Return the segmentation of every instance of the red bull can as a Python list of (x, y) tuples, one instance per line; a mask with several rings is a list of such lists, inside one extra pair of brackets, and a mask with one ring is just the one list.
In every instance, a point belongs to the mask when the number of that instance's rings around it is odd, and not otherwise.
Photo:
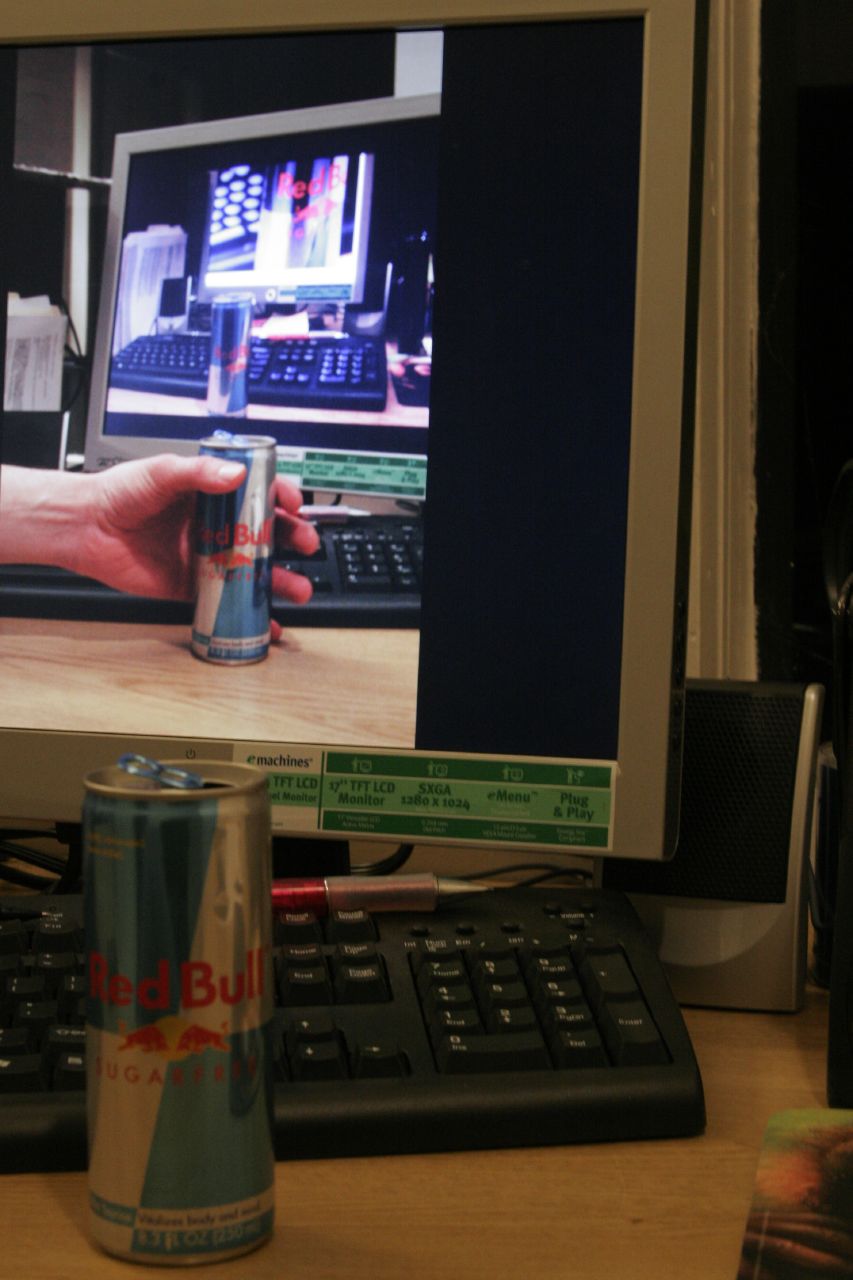
[(221, 417), (246, 417), (248, 402), (248, 367), (251, 321), (254, 303), (251, 294), (234, 293), (216, 296), (211, 302), (211, 344), (208, 374), (207, 409), (209, 414)]
[(196, 602), (191, 639), (192, 650), (199, 658), (225, 665), (239, 665), (260, 661), (267, 656), (270, 640), (271, 573), (274, 536), (274, 486), (276, 471), (275, 441), (272, 437), (235, 435), (219, 430), (200, 442), (200, 453), (240, 462), (246, 467), (246, 477), (237, 490), (224, 494), (197, 496), (195, 535)]
[(267, 1241), (273, 1229), (272, 1052), (271, 892), (270, 809), (265, 775), (248, 766), (219, 762), (194, 762), (192, 775), (175, 765), (128, 757), (87, 777), (83, 816), (87, 994), (87, 1107), (89, 1158), (88, 1182), (91, 1235), (107, 1252), (132, 1261), (172, 1265), (214, 1261), (243, 1253)]

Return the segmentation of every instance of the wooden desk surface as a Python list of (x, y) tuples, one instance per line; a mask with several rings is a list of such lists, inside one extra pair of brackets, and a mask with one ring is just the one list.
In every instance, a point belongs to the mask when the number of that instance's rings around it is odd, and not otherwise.
[(0, 724), (15, 728), (144, 734), (160, 737), (172, 734), (217, 738), (224, 735), (261, 741), (410, 747), (414, 744), (419, 631), (288, 627), (265, 661), (231, 669), (192, 657), (188, 627), (10, 618), (0, 621)]
[[(440, 1275), (465, 1280), (498, 1280), (528, 1276), (572, 1280), (716, 1280), (734, 1280), (764, 1125), (771, 1114), (787, 1108), (825, 1106), (826, 993), (811, 990), (803, 1013), (768, 1015), (689, 1010), (685, 1013), (704, 1079), (708, 1114), (707, 1132), (700, 1138), (658, 1142), (294, 1163), (277, 1165), (277, 1228), (271, 1244), (231, 1262), (191, 1268), (193, 1276), (245, 1280), (432, 1280)], [(85, 1234), (85, 1178), (83, 1174), (8, 1176), (0, 1179), (0, 1275), (47, 1280), (95, 1280), (132, 1275), (127, 1266), (94, 1250)], [(154, 1268), (151, 1274), (188, 1274), (185, 1269)]]

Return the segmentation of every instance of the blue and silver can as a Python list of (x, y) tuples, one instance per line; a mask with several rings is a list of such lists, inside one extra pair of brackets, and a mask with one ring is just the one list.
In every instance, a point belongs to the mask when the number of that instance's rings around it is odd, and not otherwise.
[(83, 813), (87, 984), (87, 1096), (90, 1228), (94, 1241), (110, 1253), (135, 1261), (170, 1265), (213, 1261), (242, 1253), (268, 1240), (273, 1228), (271, 887), (270, 816), (266, 777), (251, 767), (220, 762), (194, 762), (189, 786), (175, 780), (187, 776), (175, 763), (155, 766), (157, 773), (140, 776), (117, 764), (88, 775)]
[(195, 535), (196, 601), (191, 640), (192, 652), (208, 661), (228, 665), (252, 663), (265, 659), (269, 648), (272, 557), (274, 546), (274, 487), (276, 471), (275, 439), (265, 436), (242, 436), (220, 430), (200, 442), (200, 453), (242, 463), (246, 468), (246, 477), (237, 490), (224, 494), (197, 496)]
[(208, 413), (220, 417), (245, 417), (248, 404), (248, 365), (251, 321), (254, 303), (251, 294), (234, 293), (216, 296), (211, 302), (211, 340), (207, 398)]

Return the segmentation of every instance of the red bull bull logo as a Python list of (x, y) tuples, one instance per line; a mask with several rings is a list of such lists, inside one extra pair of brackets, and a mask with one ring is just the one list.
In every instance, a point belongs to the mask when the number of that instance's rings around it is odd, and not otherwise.
[(181, 1088), (208, 1083), (218, 1084), (242, 1082), (250, 1085), (257, 1077), (261, 1063), (256, 1053), (232, 1055), (228, 1024), (223, 1022), (218, 1028), (190, 1021), (178, 1015), (167, 1015), (153, 1023), (133, 1028), (123, 1022), (119, 1023), (117, 1044), (111, 1047), (107, 1041), (101, 1041), (101, 1051), (95, 1055), (93, 1070), (98, 1079), (134, 1086), (172, 1086)]

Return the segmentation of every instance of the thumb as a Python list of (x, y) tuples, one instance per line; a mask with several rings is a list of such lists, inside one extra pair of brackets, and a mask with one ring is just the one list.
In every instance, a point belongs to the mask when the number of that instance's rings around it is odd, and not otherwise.
[(198, 491), (212, 494), (228, 492), (238, 487), (245, 476), (245, 466), (237, 461), (205, 455), (186, 457), (175, 454), (162, 454), (149, 459), (127, 464), (126, 478), (131, 467), (137, 467), (137, 474), (144, 478), (143, 483), (162, 496), (167, 495), (176, 497), (180, 494)]

